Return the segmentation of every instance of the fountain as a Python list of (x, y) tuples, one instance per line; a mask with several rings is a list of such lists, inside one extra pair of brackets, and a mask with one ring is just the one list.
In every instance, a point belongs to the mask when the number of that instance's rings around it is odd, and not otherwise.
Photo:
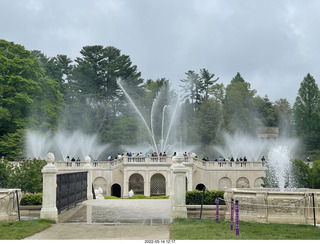
[(222, 157), (227, 158), (231, 156), (235, 158), (234, 159), (246, 156), (249, 161), (256, 161), (254, 162), (260, 161), (262, 156), (266, 155), (271, 145), (274, 144), (274, 141), (264, 140), (257, 137), (249, 136), (238, 132), (233, 135), (228, 134), (224, 134), (223, 138), (225, 142), (225, 146), (215, 146), (212, 148), (222, 156)]
[(292, 187), (292, 186), (289, 181), (292, 176), (291, 175), (291, 167), (290, 152), (287, 146), (275, 146), (270, 149), (268, 155), (269, 169), (274, 173), (273, 177), (275, 178), (276, 182), (273, 182), (278, 185), (280, 192), (284, 192), (286, 185), (288, 188)]
[[(164, 152), (170, 150), (172, 150), (174, 146), (176, 146), (177, 142), (170, 142), (169, 139), (170, 135), (172, 135), (172, 132), (176, 118), (177, 118), (179, 105), (180, 105), (179, 100), (172, 102), (171, 104), (166, 101), (168, 103), (160, 107), (159, 101), (161, 97), (163, 97), (165, 90), (161, 88), (152, 104), (150, 116), (150, 126), (133, 100), (124, 87), (122, 79), (117, 79), (117, 83), (120, 88), (121, 89), (131, 105), (137, 113), (147, 131), (151, 144), (150, 142), (149, 146), (143, 145), (143, 151), (146, 151), (146, 148), (151, 149), (159, 155), (160, 152)], [(155, 130), (155, 123), (154, 119), (157, 112), (161, 115), (161, 131), (160, 135), (156, 135)], [(125, 146), (127, 150), (131, 146), (126, 146)], [(170, 137), (173, 139), (175, 137)], [(137, 150), (137, 147), (134, 148)]]
[(294, 188), (290, 182), (292, 178), (290, 167), (291, 167), (290, 153), (297, 141), (287, 141), (287, 144), (281, 144), (285, 140), (280, 140), (269, 149), (268, 158), (268, 167), (274, 172), (275, 182), (278, 186), (278, 188), (263, 188), (239, 189), (233, 188), (225, 190), (224, 198), (227, 202), (226, 220), (230, 220), (231, 208), (230, 199), (238, 200), (240, 205), (240, 220), (246, 221), (261, 222), (295, 223), (304, 224), (313, 224), (320, 223), (320, 211), (318, 210), (320, 206), (320, 190), (316, 189), (304, 189)]
[(87, 135), (80, 131), (76, 131), (69, 133), (61, 130), (56, 133), (52, 135), (50, 133), (42, 134), (36, 131), (27, 131), (27, 155), (33, 158), (44, 159), (47, 152), (50, 151), (54, 153), (61, 161), (65, 160), (67, 156), (75, 157), (79, 157), (84, 160), (85, 157), (89, 155), (93, 158), (98, 159), (101, 154), (108, 148), (108, 144), (104, 145), (100, 145), (97, 141), (97, 135)]

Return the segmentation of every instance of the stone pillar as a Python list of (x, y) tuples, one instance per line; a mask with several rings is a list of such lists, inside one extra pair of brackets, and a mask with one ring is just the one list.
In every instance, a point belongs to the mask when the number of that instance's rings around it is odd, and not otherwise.
[(88, 156), (86, 156), (85, 159), (86, 164), (84, 165), (83, 169), (88, 171), (87, 174), (87, 198), (88, 200), (92, 200), (93, 199), (92, 186), (92, 172), (93, 168), (91, 164), (91, 158)]
[(58, 218), (58, 211), (56, 207), (56, 194), (57, 180), (57, 176), (56, 176), (58, 171), (56, 167), (53, 163), (55, 159), (54, 154), (50, 152), (46, 155), (45, 161), (46, 160), (47, 161), (47, 165), (43, 167), (42, 171), (43, 175), (43, 200), (42, 207), (40, 213), (40, 218), (45, 219), (49, 219), (53, 220), (57, 222)]
[[(261, 207), (262, 208), (258, 208), (257, 213), (257, 222), (266, 223), (267, 223), (267, 219), (268, 215), (267, 208)], [(258, 204), (262, 206), (268, 204), (267, 199), (267, 192), (257, 192), (256, 195), (256, 204)]]
[(129, 189), (128, 189), (129, 187), (128, 174), (126, 170), (124, 170), (124, 178), (123, 182), (124, 180), (123, 193), (123, 197), (128, 197)]
[(150, 177), (149, 171), (145, 171), (144, 184), (144, 195), (148, 197), (150, 197), (151, 194), (150, 189), (150, 183), (151, 185), (150, 180), (151, 180)]
[(186, 175), (187, 171), (186, 167), (182, 164), (183, 160), (184, 159), (182, 154), (178, 152), (177, 156), (173, 157), (173, 164), (171, 167), (173, 174), (173, 195), (170, 197), (173, 197), (173, 202), (172, 217), (175, 218), (187, 218), (186, 199)]

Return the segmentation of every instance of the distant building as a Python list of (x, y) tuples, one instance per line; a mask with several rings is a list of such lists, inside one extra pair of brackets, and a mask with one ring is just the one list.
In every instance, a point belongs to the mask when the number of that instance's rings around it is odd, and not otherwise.
[(261, 127), (259, 130), (259, 138), (264, 139), (277, 139), (279, 135), (279, 128), (277, 127)]

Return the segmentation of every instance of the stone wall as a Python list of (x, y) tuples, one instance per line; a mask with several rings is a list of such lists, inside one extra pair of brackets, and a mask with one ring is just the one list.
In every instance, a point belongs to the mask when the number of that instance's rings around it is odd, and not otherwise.
[(314, 194), (315, 210), (316, 220), (317, 224), (320, 224), (320, 190), (314, 189), (298, 189), (294, 191), (288, 191), (282, 192), (270, 189), (265, 189), (262, 188), (258, 189), (229, 189), (225, 191), (224, 199), (227, 200), (226, 220), (230, 220), (231, 212), (231, 199), (239, 201), (239, 216), (240, 220), (244, 221), (268, 223), (268, 222), (279, 223), (308, 224), (314, 224), (312, 192)]
[[(22, 194), (20, 189), (0, 189), (0, 221), (18, 220), (18, 203), (20, 204)], [(18, 194), (18, 200), (17, 197), (17, 192)]]
[[(153, 176), (160, 174), (165, 180), (165, 188), (166, 195), (170, 195), (172, 180), (170, 174), (170, 168), (172, 164), (172, 157), (126, 157), (112, 161), (97, 161), (91, 162), (92, 166), (92, 181), (96, 189), (100, 187), (103, 191), (103, 195), (108, 196), (112, 195), (112, 186), (119, 185), (121, 189), (121, 196), (127, 197), (130, 190), (130, 186), (131, 176), (141, 176), (136, 178), (141, 178), (143, 182), (143, 187), (144, 195), (150, 196)], [(183, 162), (187, 170), (186, 177), (186, 189), (189, 191), (196, 189), (199, 184), (203, 185), (209, 190), (224, 190), (228, 188), (250, 188), (259, 187), (265, 174), (266, 166), (265, 162), (232, 162), (210, 161), (205, 161), (192, 157), (184, 157)], [(70, 172), (82, 170), (86, 162), (69, 162), (68, 165), (64, 162), (55, 162), (54, 164), (60, 172)]]

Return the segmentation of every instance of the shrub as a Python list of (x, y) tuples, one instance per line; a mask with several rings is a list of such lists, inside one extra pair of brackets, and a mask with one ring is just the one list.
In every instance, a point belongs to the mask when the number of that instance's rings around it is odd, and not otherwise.
[(42, 205), (42, 193), (39, 193), (35, 194), (26, 194), (22, 195), (22, 196), (21, 200), (20, 205), (24, 206), (37, 205)]
[(134, 195), (128, 198), (131, 199), (147, 199), (148, 197), (141, 194), (137, 194), (139, 195)]
[[(216, 203), (216, 199), (217, 197), (223, 199), (224, 193), (224, 191), (214, 190), (210, 190), (212, 191), (205, 191), (203, 204), (206, 205), (215, 205)], [(201, 205), (203, 191), (195, 190), (193, 191), (187, 191), (186, 194), (186, 205)], [(225, 205), (224, 201), (223, 200), (219, 200), (219, 204), (221, 204)]]
[(105, 196), (104, 199), (120, 199), (120, 198), (113, 196)]
[(151, 196), (150, 199), (169, 199), (170, 198), (169, 194), (168, 196), (162, 195), (160, 196)]

